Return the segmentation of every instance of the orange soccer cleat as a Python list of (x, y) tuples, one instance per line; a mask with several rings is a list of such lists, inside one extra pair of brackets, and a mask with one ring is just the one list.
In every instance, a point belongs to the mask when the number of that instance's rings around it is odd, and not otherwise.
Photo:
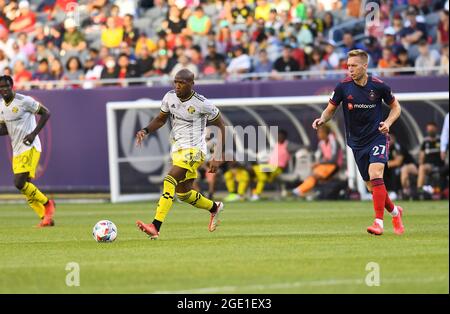
[(402, 221), (403, 209), (402, 207), (398, 206), (397, 207), (399, 213), (396, 217), (392, 217), (392, 222), (395, 234), (400, 235), (404, 233), (404, 226)]
[(49, 200), (45, 206), (44, 204), (45, 210), (45, 212), (44, 217), (41, 222), (40, 221), (39, 227), (50, 227), (55, 225), (53, 218), (55, 211), (55, 203), (53, 200)]
[(367, 232), (371, 234), (378, 235), (382, 235), (383, 233), (383, 228), (376, 222), (374, 222), (371, 226), (367, 227)]
[(155, 224), (146, 224), (141, 221), (137, 221), (136, 224), (136, 225), (140, 230), (148, 235), (151, 240), (156, 240), (159, 236), (159, 232), (154, 225)]
[(216, 202), (217, 208), (217, 210), (213, 213), (211, 213), (210, 217), (210, 221), (208, 226), (208, 230), (211, 232), (215, 231), (220, 222), (219, 217), (219, 216), (222, 210), (223, 212), (224, 204), (221, 202)]

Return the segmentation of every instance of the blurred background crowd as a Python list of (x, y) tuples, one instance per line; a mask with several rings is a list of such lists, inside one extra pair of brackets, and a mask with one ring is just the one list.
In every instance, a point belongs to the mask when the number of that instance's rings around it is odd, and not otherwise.
[(198, 0), (60, 0), (12, 1), (0, 0), (0, 73), (12, 75), (19, 88), (91, 88), (97, 86), (139, 84), (149, 80), (169, 79), (179, 68), (188, 68), (196, 74), (198, 80), (231, 80), (239, 74), (240, 79), (290, 79), (331, 78), (337, 75), (329, 70), (345, 69), (346, 52), (358, 47), (369, 52), (370, 58), (369, 66), (379, 75), (448, 75), (448, 33), (449, 21), (447, 0), (384, 0), (372, 1), (350, 0), (225, 0), (218, 1)]

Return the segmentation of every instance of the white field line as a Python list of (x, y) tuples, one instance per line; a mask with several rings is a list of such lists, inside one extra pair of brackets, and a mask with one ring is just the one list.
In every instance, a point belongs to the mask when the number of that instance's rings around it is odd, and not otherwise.
[[(243, 290), (257, 292), (255, 291), (274, 290), (279, 290), (296, 288), (307, 287), (335, 286), (344, 285), (365, 285), (365, 281), (361, 279), (341, 279), (337, 280), (329, 280), (309, 281), (285, 283), (279, 283), (263, 285), (232, 286), (208, 287), (189, 290), (160, 291), (150, 292), (153, 294), (197, 294), (220, 293), (235, 293)], [(444, 281), (448, 281), (448, 276), (437, 277), (410, 279), (399, 278), (397, 279), (381, 279), (380, 283), (381, 287), (385, 283), (389, 284), (406, 283), (428, 283)]]

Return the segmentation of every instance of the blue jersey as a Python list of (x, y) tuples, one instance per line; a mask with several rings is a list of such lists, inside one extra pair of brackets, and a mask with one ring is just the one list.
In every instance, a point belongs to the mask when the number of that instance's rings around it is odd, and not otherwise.
[(346, 78), (337, 85), (330, 99), (330, 103), (337, 106), (343, 103), (343, 109), (345, 124), (347, 144), (353, 149), (360, 149), (374, 141), (379, 137), (386, 138), (378, 129), (380, 121), (382, 123), (382, 105), (383, 99), (386, 104), (390, 105), (395, 99), (389, 86), (379, 79), (370, 75), (365, 86), (358, 85), (349, 77)]

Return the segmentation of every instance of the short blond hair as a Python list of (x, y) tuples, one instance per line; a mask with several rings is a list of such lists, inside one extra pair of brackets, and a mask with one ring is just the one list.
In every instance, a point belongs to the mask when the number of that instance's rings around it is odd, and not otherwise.
[(347, 56), (349, 57), (347, 58), (354, 57), (360, 57), (366, 64), (368, 61), (368, 53), (365, 51), (361, 49), (356, 49), (348, 52)]

